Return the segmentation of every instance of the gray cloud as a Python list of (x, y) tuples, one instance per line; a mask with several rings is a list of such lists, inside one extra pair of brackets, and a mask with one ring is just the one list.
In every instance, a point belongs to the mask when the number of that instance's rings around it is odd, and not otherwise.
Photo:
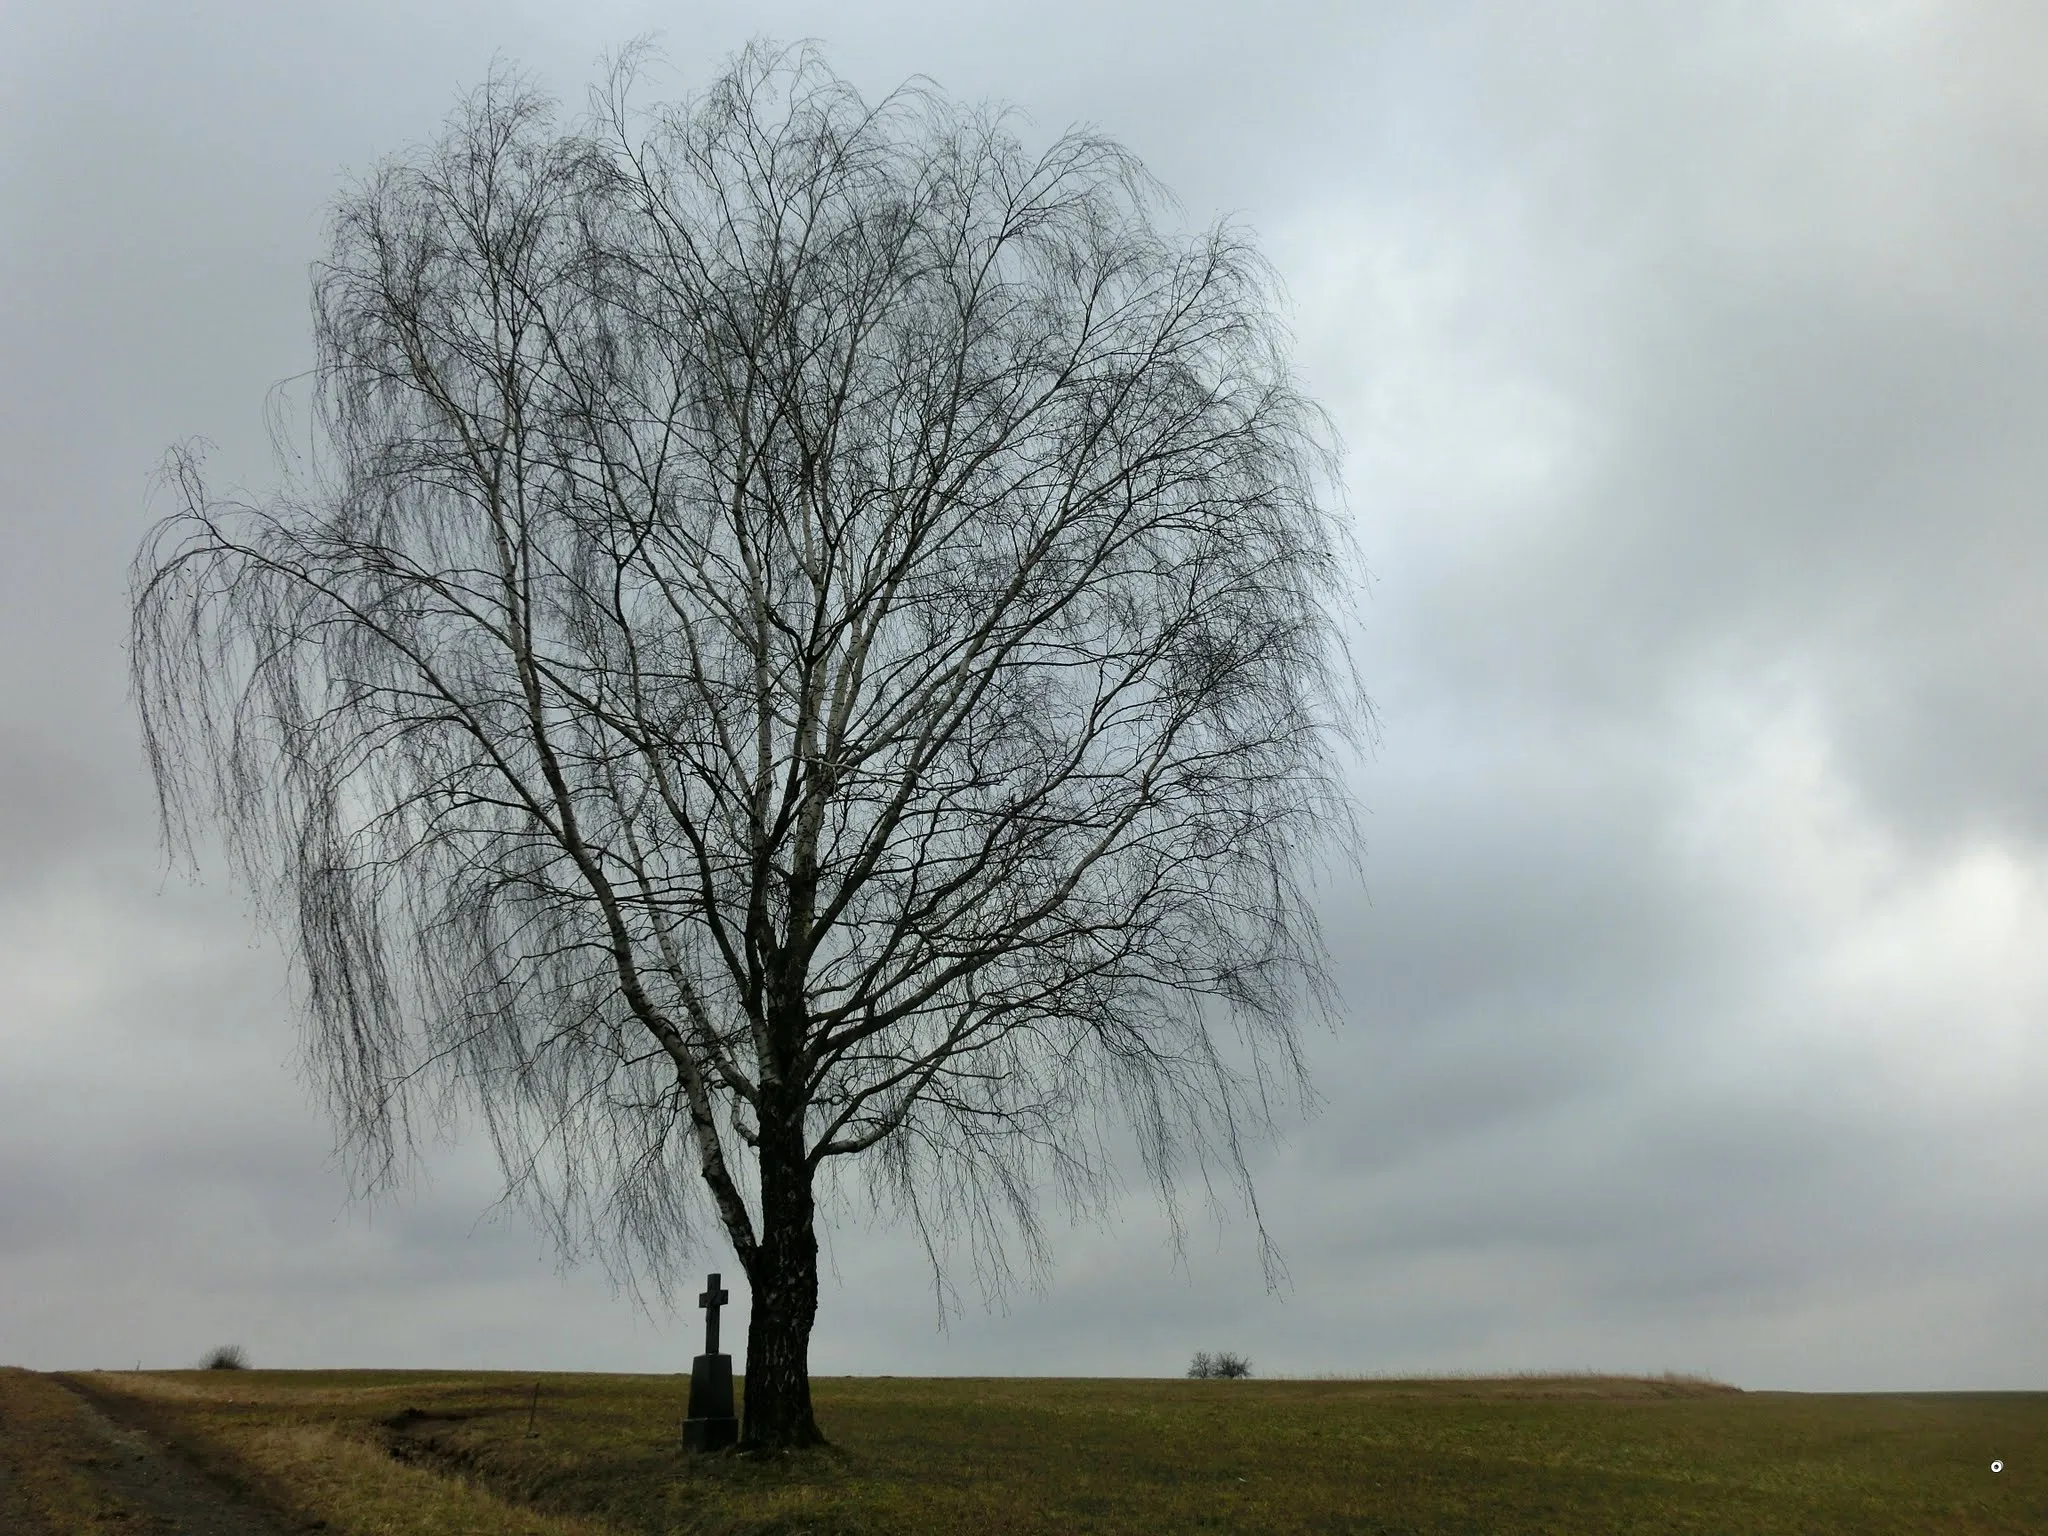
[(1311, 1043), (1324, 1108), (1261, 1158), (1261, 1198), (1292, 1286), (1265, 1294), (1246, 1220), (1193, 1213), (1184, 1263), (1139, 1189), (1109, 1226), (1060, 1233), (1048, 1286), (939, 1331), (915, 1243), (841, 1212), (815, 1358), (821, 1371), (1176, 1371), (1195, 1347), (1245, 1348), (1267, 1371), (1693, 1367), (1762, 1387), (2039, 1386), (2047, 1250), (2048, 738), (2048, 432), (2048, 202), (2038, 188), (2048, 27), (2021, 6), (1898, 3), (1797, 8), (1429, 5), (894, 10), (849, 30), (830, 6), (550, 8), (19, 8), (0, 23), (0, 281), (0, 409), (9, 559), (0, 581), (0, 1357), (42, 1365), (180, 1361), (235, 1336), (267, 1362), (673, 1368), (691, 1351), (695, 1319), (648, 1320), (589, 1266), (558, 1275), (545, 1239), (510, 1211), (474, 1135), (431, 1159), (437, 1176), (408, 1200), (356, 1208), (296, 1074), (283, 968), (221, 876), (164, 883), (122, 672), (122, 584), (163, 447), (205, 433), (226, 477), (265, 482), (264, 391), (310, 362), (304, 275), (339, 176), (432, 129), (499, 48), (573, 96), (603, 48), (660, 25), (682, 89), (755, 28), (818, 36), (870, 92), (922, 70), (956, 93), (1016, 100), (1046, 133), (1086, 118), (1130, 142), (1202, 218), (1242, 212), (1289, 278), (1304, 370), (1346, 433), (1360, 540), (1375, 573), (1359, 647), (1386, 733), (1358, 775), (1370, 843), (1364, 894), (1333, 884), (1324, 915), (1346, 997), (1344, 1027)]

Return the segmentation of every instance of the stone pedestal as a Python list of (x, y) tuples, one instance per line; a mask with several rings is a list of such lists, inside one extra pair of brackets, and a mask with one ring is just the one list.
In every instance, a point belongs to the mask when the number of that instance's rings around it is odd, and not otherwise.
[(740, 1426), (735, 1415), (731, 1360), (729, 1354), (703, 1354), (694, 1358), (687, 1418), (684, 1425), (684, 1446), (692, 1452), (714, 1451), (736, 1443)]

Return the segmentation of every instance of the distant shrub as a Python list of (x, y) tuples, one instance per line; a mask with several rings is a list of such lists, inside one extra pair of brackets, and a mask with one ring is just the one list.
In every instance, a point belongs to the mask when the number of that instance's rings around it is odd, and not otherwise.
[(1252, 1376), (1251, 1363), (1243, 1357), (1231, 1352), (1219, 1352), (1213, 1355), (1206, 1351), (1196, 1352), (1186, 1374), (1193, 1379), (1240, 1379)]
[(202, 1362), (202, 1368), (209, 1370), (242, 1370), (249, 1366), (243, 1349), (238, 1345), (226, 1345), (214, 1349)]

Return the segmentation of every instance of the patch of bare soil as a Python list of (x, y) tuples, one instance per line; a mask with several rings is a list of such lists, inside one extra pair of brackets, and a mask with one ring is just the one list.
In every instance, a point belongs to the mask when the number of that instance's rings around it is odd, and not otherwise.
[(99, 1449), (87, 1468), (89, 1475), (122, 1501), (144, 1512), (149, 1524), (142, 1530), (179, 1536), (292, 1536), (319, 1528), (284, 1519), (190, 1464), (160, 1437), (138, 1422), (131, 1406), (118, 1398), (96, 1393), (72, 1380), (60, 1384), (79, 1401), (81, 1422)]

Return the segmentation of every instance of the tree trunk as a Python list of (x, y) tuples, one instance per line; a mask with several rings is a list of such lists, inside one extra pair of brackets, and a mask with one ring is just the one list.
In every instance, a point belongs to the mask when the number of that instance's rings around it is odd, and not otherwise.
[(771, 1135), (769, 1125), (762, 1125), (760, 1160), (763, 1223), (761, 1237), (748, 1268), (751, 1304), (740, 1445), (744, 1449), (783, 1449), (825, 1444), (813, 1417), (807, 1351), (818, 1302), (818, 1256), (810, 1171), (804, 1158), (801, 1118), (794, 1123)]

